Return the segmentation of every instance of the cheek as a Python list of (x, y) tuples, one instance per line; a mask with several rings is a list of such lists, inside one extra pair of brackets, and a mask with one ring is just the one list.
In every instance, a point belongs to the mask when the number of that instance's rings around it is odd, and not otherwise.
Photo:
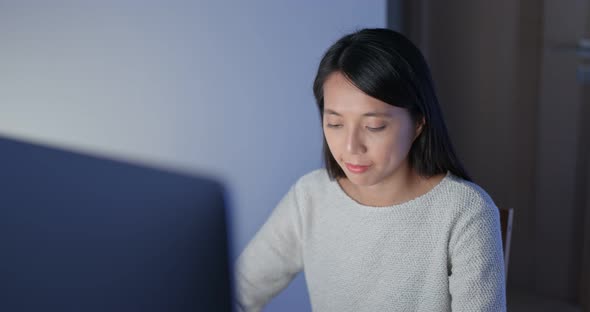
[(324, 132), (324, 136), (327, 144), (330, 150), (333, 155), (337, 155), (338, 154), (338, 150), (337, 137), (333, 135), (327, 134), (329, 133)]
[(397, 150), (398, 150), (396, 142), (391, 139), (389, 140), (385, 140), (378, 142), (373, 142), (372, 146), (370, 146), (368, 150), (370, 151), (371, 157), (380, 162), (387, 162), (392, 159), (395, 155)]
[(386, 163), (392, 161), (397, 162), (405, 158), (411, 146), (411, 133), (404, 131), (400, 131), (379, 139), (372, 142), (369, 151), (373, 151), (371, 153), (372, 157)]

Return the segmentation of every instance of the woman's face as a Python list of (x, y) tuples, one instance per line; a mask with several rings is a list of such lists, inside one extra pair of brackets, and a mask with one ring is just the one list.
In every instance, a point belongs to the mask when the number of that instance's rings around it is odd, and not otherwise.
[(351, 182), (359, 186), (371, 186), (385, 182), (401, 170), (409, 169), (408, 154), (414, 139), (419, 133), (421, 126), (416, 126), (412, 120), (409, 112), (405, 109), (393, 106), (365, 94), (351, 83), (341, 73), (337, 72), (330, 75), (323, 85), (324, 97), (323, 128), (324, 134), (331, 153)]

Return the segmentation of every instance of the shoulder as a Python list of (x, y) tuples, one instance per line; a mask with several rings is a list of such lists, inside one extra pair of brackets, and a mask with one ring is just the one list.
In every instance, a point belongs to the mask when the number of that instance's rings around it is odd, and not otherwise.
[(308, 193), (313, 193), (324, 190), (332, 182), (325, 168), (320, 168), (307, 173), (300, 177), (297, 181), (294, 186), (298, 191)]
[(446, 184), (442, 194), (441, 195), (445, 197), (444, 200), (451, 205), (454, 213), (458, 215), (487, 213), (496, 214), (498, 213), (496, 205), (488, 193), (484, 189), (474, 182), (467, 181), (451, 174), (446, 177)]
[(307, 173), (300, 177), (290, 188), (286, 195), (281, 200), (275, 209), (275, 215), (298, 213), (296, 219), (300, 220), (303, 224), (308, 223), (311, 217), (310, 213), (314, 211), (314, 209), (310, 209), (318, 204), (318, 194), (321, 194), (327, 190), (330, 181), (325, 169), (318, 169)]
[(337, 182), (331, 180), (325, 168), (321, 168), (309, 172), (300, 177), (292, 186), (290, 192), (292, 192), (299, 204), (307, 206), (318, 202), (319, 199), (323, 198), (327, 195), (333, 193), (334, 189), (332, 184)]

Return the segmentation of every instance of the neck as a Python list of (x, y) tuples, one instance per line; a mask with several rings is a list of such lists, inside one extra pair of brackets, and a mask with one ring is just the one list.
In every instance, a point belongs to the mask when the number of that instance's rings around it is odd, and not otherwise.
[(340, 183), (345, 192), (351, 197), (361, 204), (369, 206), (383, 207), (400, 204), (411, 200), (424, 194), (434, 187), (445, 175), (428, 178), (422, 177), (413, 169), (408, 166), (403, 166), (397, 170), (393, 174), (377, 184), (369, 186), (361, 186), (353, 184), (347, 179), (343, 178)]

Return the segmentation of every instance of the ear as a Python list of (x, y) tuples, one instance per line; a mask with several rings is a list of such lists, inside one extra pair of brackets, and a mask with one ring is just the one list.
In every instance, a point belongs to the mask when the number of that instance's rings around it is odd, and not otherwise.
[(415, 135), (413, 139), (415, 140), (422, 132), (425, 124), (425, 119), (423, 116), (416, 124)]

